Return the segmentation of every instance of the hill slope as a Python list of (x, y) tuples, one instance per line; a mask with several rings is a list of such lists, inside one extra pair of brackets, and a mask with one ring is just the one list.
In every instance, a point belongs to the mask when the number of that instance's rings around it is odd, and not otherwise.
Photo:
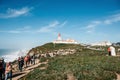
[(43, 54), (41, 53), (45, 54), (44, 53), (56, 50), (63, 49), (80, 49), (84, 47), (79, 44), (59, 44), (47, 43), (48, 44), (44, 44), (44, 45), (33, 48), (29, 51), (29, 53), (33, 52)]
[[(117, 78), (116, 74), (114, 73), (120, 73), (120, 68), (119, 61), (120, 63), (120, 58), (118, 57), (104, 56), (106, 55), (106, 51), (97, 51), (88, 49), (80, 45), (71, 45), (59, 44), (54, 47), (53, 48), (53, 44), (49, 43), (50, 44), (46, 44), (40, 47), (41, 46), (34, 48), (37, 50), (38, 48), (42, 50), (43, 52), (51, 50), (51, 51), (57, 49), (65, 49), (67, 48), (76, 49), (76, 50), (75, 54), (69, 54), (65, 56), (61, 55), (53, 57), (45, 58), (43, 59), (48, 60), (48, 64), (45, 64), (41, 65), (33, 71), (31, 72), (26, 76), (19, 80), (76, 80), (74, 79), (79, 80), (113, 80)], [(42, 70), (41, 71), (41, 67), (46, 67), (46, 69)], [(41, 58), (40, 60), (41, 62), (43, 58)]]

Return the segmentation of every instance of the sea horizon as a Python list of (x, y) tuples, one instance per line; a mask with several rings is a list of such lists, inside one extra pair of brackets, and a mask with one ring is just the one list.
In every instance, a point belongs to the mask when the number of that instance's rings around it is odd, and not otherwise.
[(19, 57), (21, 56), (25, 56), (27, 54), (27, 50), (21, 49), (0, 49), (0, 58), (2, 58), (6, 61), (4, 62), (11, 62), (15, 60)]

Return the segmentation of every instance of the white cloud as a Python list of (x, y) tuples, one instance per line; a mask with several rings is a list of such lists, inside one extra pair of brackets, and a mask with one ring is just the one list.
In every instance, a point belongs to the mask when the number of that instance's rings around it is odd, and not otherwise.
[(44, 27), (40, 28), (37, 32), (50, 32), (59, 25), (59, 22), (57, 21), (55, 21), (51, 23)]
[(21, 31), (13, 30), (9, 31), (7, 32), (9, 33), (21, 33)]
[(29, 29), (32, 28), (30, 26), (26, 26), (24, 27), (11, 30), (1, 30), (0, 32), (3, 33), (12, 33), (16, 34), (20, 33), (24, 33), (33, 32)]
[(82, 29), (86, 30), (87, 33), (91, 33), (95, 31), (95, 28), (102, 24), (103, 25), (108, 25), (113, 24), (119, 22), (120, 22), (120, 13), (118, 14), (117, 14), (110, 16), (105, 19), (98, 21), (94, 21), (89, 24), (84, 28)]
[(111, 20), (105, 20), (104, 23), (107, 24), (111, 24), (112, 23)]
[(19, 30), (23, 30), (21, 31), (29, 30), (32, 28), (30, 26), (26, 26), (24, 27), (16, 29)]
[(14, 30), (10, 30), (6, 31), (0, 31), (2, 33), (22, 33), (20, 31)]
[(15, 9), (7, 8), (9, 9), (5, 12), (7, 13), (0, 13), (0, 18), (12, 18), (17, 17), (28, 14), (32, 8), (24, 7), (20, 9)]
[(12, 33), (16, 34), (23, 33), (37, 33), (41, 32), (42, 33), (46, 33), (50, 32), (54, 34), (56, 33), (55, 30), (64, 26), (66, 26), (64, 25), (68, 22), (66, 21), (65, 21), (62, 23), (61, 23), (58, 21), (54, 21), (50, 23), (44, 27), (42, 27), (39, 29), (33, 29), (29, 26), (26, 26), (24, 27), (11, 30), (1, 30), (0, 33)]
[(85, 31), (88, 33), (93, 33), (94, 30), (90, 29), (90, 30)]
[(61, 27), (65, 26), (67, 23), (67, 21), (65, 21), (59, 26)]
[(87, 33), (91, 33), (94, 32), (95, 28), (100, 24), (101, 24), (101, 21), (94, 21), (92, 22), (88, 25), (85, 27), (85, 29)]
[(86, 29), (92, 29), (97, 25), (94, 24), (90, 24), (86, 26)]
[(57, 26), (58, 24), (59, 26), (59, 22), (57, 21), (55, 21), (51, 23), (46, 27), (50, 28), (53, 28)]
[(67, 22), (68, 21), (63, 21), (65, 22), (61, 23), (58, 21), (53, 21), (53, 22), (44, 27), (40, 28), (37, 32), (44, 32), (44, 33), (48, 32), (52, 32), (56, 29), (64, 26)]
[(101, 21), (93, 21), (92, 23), (97, 25), (101, 23)]
[(113, 15), (108, 18), (109, 19), (104, 20), (104, 24), (112, 24), (120, 21), (120, 12), (119, 14)]

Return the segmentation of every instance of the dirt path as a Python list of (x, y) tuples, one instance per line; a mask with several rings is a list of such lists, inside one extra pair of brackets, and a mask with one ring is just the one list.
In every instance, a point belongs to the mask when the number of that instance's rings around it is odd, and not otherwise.
[(115, 80), (120, 80), (120, 74), (116, 73), (117, 77), (117, 79)]
[(23, 69), (23, 71), (21, 72), (17, 72), (13, 73), (13, 77), (12, 80), (17, 80), (23, 77), (29, 73), (30, 71), (35, 70), (33, 69), (37, 67), (41, 64), (43, 63), (39, 63), (38, 59), (37, 62), (35, 65), (31, 65), (27, 68)]

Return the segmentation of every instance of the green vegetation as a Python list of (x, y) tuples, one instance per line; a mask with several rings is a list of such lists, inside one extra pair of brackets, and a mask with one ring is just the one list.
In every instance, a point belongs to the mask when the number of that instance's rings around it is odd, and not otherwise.
[[(117, 78), (116, 74), (114, 73), (120, 73), (120, 58), (118, 57), (106, 56), (107, 51), (97, 51), (86, 49), (86, 48), (79, 45), (67, 45), (59, 44), (61, 45), (56, 45), (56, 48), (54, 49), (65, 48), (70, 48), (75, 49), (78, 51), (74, 54), (70, 54), (65, 56), (58, 56), (51, 58), (42, 58), (43, 61), (47, 61), (45, 60), (49, 59), (48, 62), (49, 60), (48, 64), (45, 65), (40, 66), (31, 72), (26, 76), (19, 80), (67, 80), (68, 76), (71, 74), (78, 80), (113, 80)], [(48, 50), (53, 50), (52, 45), (53, 44), (48, 44), (44, 46), (48, 48)], [(46, 67), (46, 65), (47, 65), (47, 68), (43, 70), (40, 69), (40, 67)], [(82, 48), (82, 52), (81, 50)]]
[(42, 54), (43, 52), (43, 54), (47, 52), (56, 50), (61, 49), (74, 49), (72, 48), (79, 49), (83, 47), (84, 46), (79, 45), (75, 44), (77, 45), (73, 44), (59, 44), (47, 43), (47, 44), (33, 48), (28, 52), (34, 51), (33, 52)]

